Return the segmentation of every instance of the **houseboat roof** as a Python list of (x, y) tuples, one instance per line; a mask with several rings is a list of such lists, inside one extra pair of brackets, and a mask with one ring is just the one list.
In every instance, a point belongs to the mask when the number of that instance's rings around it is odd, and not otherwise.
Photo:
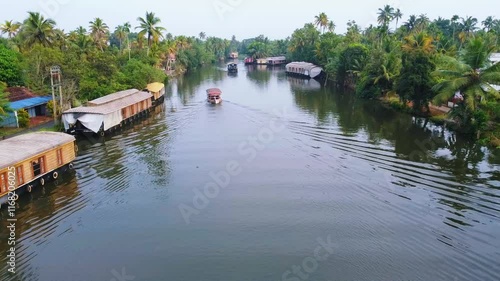
[(148, 84), (146, 89), (151, 92), (156, 93), (161, 91), (165, 86), (163, 83), (156, 82), (154, 83)]
[(212, 89), (207, 89), (207, 94), (210, 96), (218, 96), (222, 94), (222, 91), (220, 89), (216, 88), (210, 88)]
[(139, 91), (134, 94), (135, 95), (130, 95), (122, 98), (118, 100), (112, 101), (104, 104), (93, 106), (82, 106), (65, 111), (63, 114), (80, 113), (86, 113), (104, 115), (121, 110), (121, 109), (143, 101), (151, 98), (152, 96), (149, 92)]
[(268, 60), (286, 60), (286, 57), (284, 56), (279, 56), (275, 57), (269, 57)]
[(15, 111), (25, 108), (32, 108), (37, 106), (47, 104), (51, 99), (52, 101), (52, 97), (48, 96), (45, 96), (41, 97), (35, 97), (17, 101), (10, 103), (10, 108)]
[(318, 67), (318, 68), (320, 67), (311, 63), (305, 62), (292, 62), (288, 64), (287, 63), (286, 67), (294, 67), (307, 69), (309, 70)]
[(49, 150), (56, 148), (67, 143), (75, 141), (74, 137), (65, 133), (51, 132), (35, 132), (14, 137), (1, 141), (0, 142), (0, 169), (11, 166)]
[(93, 106), (105, 104), (114, 101), (119, 100), (132, 95), (140, 91), (136, 89), (128, 89), (130, 90), (126, 90), (107, 95), (103, 97), (93, 100), (88, 102), (88, 105)]
[(492, 53), (490, 57), (490, 61), (494, 63), (500, 62), (500, 53)]

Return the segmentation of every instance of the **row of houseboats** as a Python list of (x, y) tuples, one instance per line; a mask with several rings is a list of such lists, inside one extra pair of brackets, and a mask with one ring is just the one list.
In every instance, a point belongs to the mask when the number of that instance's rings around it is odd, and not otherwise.
[[(132, 89), (115, 93), (90, 101), (84, 106), (77, 107), (63, 112), (62, 119), (66, 133), (48, 132), (40, 132), (30, 133), (11, 138), (0, 142), (0, 205), (5, 204), (9, 197), (9, 193), (14, 191), (18, 194), (31, 191), (38, 186), (44, 186), (48, 181), (57, 179), (59, 174), (72, 169), (77, 152), (76, 140), (73, 135), (85, 133), (97, 134), (104, 136), (106, 132), (112, 131), (151, 111), (155, 106), (164, 102), (165, 88), (163, 83), (151, 83), (143, 90)], [(323, 72), (320, 66), (304, 62), (293, 62), (286, 65), (286, 72), (291, 75), (295, 75), (313, 78), (319, 77)], [(207, 103), (218, 104), (222, 102), (221, 90), (217, 88), (207, 89)], [(228, 64), (228, 70), (237, 71), (237, 64)]]
[(30, 192), (35, 188), (45, 185), (48, 181), (57, 180), (61, 173), (73, 169), (73, 162), (76, 158), (77, 152), (76, 138), (72, 135), (84, 133), (95, 133), (103, 136), (106, 132), (111, 131), (126, 124), (150, 111), (157, 105), (161, 104), (164, 100), (165, 90), (164, 83), (151, 83), (143, 90), (132, 89), (108, 95), (88, 102), (86, 106), (77, 107), (64, 112), (62, 118), (66, 133), (50, 132), (37, 132), (25, 134), (0, 141), (0, 205), (7, 203), (13, 192), (20, 194), (24, 192)]

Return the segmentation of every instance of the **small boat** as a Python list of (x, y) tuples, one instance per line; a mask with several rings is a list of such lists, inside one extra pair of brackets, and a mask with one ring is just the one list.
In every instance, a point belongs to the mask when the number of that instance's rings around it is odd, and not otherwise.
[(207, 102), (211, 103), (212, 104), (218, 104), (222, 102), (221, 96), (222, 92), (220, 89), (216, 88), (212, 88), (207, 90)]
[(238, 72), (238, 68), (237, 63), (228, 63), (227, 65), (227, 69), (229, 73), (236, 73)]
[(245, 65), (248, 65), (255, 64), (255, 62), (254, 58), (250, 57), (246, 57), (244, 61)]
[(14, 137), (0, 141), (0, 206), (8, 202), (11, 193), (20, 194), (24, 192), (31, 192), (38, 187), (43, 187), (47, 182), (57, 180), (59, 176), (68, 171), (73, 169), (73, 161), (75, 160), (77, 149), (75, 137), (67, 134), (55, 132), (35, 132)]

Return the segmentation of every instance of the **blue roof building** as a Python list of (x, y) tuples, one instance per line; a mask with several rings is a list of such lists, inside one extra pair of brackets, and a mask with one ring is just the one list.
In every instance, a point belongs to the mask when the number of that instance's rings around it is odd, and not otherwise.
[(47, 111), (46, 108), (47, 103), (53, 98), (49, 96), (38, 96), (40, 97), (35, 97), (22, 100), (16, 101), (10, 103), (10, 108), (14, 111), (8, 115), (10, 116), (5, 117), (3, 121), (0, 123), (0, 127), (18, 127), (17, 111), (24, 109), (28, 112), (30, 118), (38, 116), (46, 116)]

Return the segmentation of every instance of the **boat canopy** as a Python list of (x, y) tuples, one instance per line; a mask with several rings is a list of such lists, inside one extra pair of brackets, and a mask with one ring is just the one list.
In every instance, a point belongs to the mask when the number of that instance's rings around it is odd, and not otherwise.
[(0, 170), (7, 167), (34, 157), (43, 153), (49, 150), (54, 149), (62, 145), (75, 141), (74, 137), (65, 133), (53, 132), (35, 132), (31, 133), (25, 134), (0, 141)]
[(219, 96), (223, 93), (222, 92), (220, 89), (216, 88), (210, 88), (212, 89), (207, 89), (207, 95), (210, 96)]
[(164, 89), (165, 85), (162, 83), (156, 82), (154, 83), (148, 84), (146, 89), (150, 92), (155, 93), (157, 93)]

